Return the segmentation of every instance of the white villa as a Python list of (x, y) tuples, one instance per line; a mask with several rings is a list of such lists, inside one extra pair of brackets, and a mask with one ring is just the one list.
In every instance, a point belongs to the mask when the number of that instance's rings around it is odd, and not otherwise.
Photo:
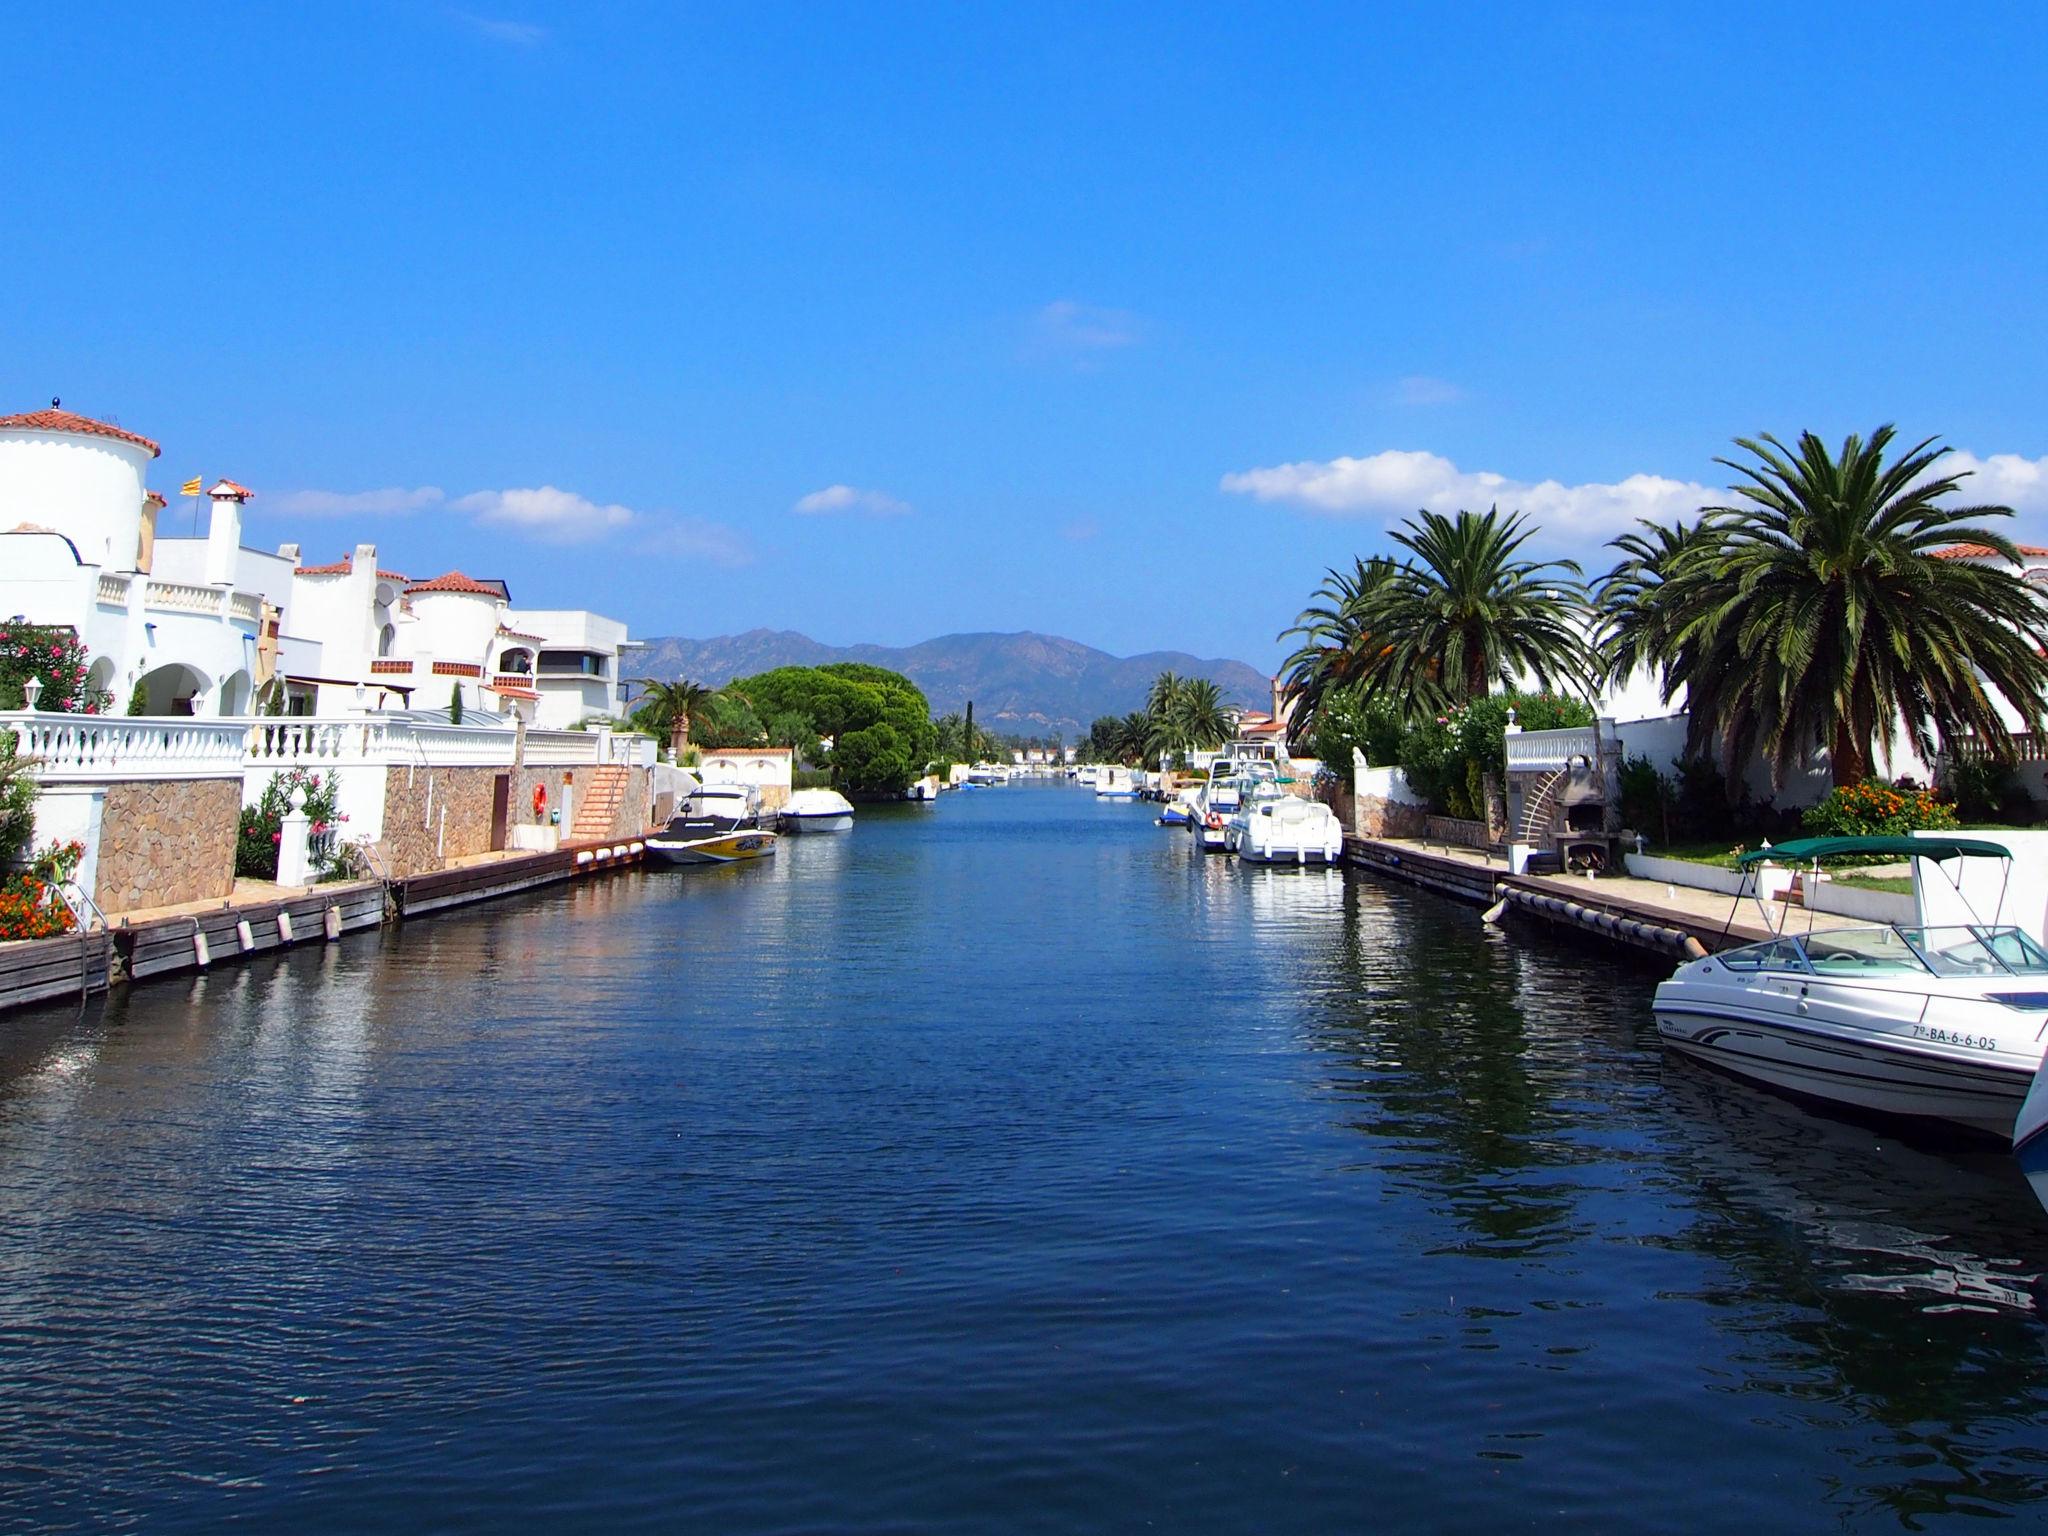
[(154, 716), (250, 715), (274, 684), (289, 714), (330, 716), (388, 709), (444, 709), (458, 692), (466, 710), (519, 715), (540, 728), (562, 728), (619, 711), (621, 659), (635, 646), (622, 622), (581, 610), (515, 610), (505, 583), (451, 571), (423, 581), (380, 567), (375, 546), (362, 544), (334, 564), (304, 564), (297, 543), (267, 552), (242, 545), (242, 513), (254, 492), (226, 478), (206, 489), (210, 510), (204, 537), (172, 538), (160, 524), (166, 498), (146, 486), (158, 444), (125, 428), (65, 411), (54, 401), (49, 409), (0, 417), (0, 616), (71, 628), (87, 646), (102, 711), (121, 712), (139, 688), (142, 713)]

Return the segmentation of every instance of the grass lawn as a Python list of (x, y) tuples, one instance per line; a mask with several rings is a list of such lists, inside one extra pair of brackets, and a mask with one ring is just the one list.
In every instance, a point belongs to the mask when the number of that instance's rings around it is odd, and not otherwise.
[(1835, 883), (1871, 890), (1911, 895), (1914, 888), (1911, 876), (1884, 876), (1857, 874), (1835, 875)]

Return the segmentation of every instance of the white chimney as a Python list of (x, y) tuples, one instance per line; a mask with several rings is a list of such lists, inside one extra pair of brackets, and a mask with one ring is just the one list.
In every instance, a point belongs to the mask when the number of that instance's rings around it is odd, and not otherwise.
[(208, 585), (230, 587), (234, 584), (241, 540), (242, 504), (255, 493), (229, 480), (223, 479), (208, 491), (212, 507), (207, 543), (205, 581)]

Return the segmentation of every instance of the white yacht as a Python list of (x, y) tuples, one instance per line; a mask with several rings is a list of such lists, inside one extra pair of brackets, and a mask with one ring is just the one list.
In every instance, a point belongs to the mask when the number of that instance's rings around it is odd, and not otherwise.
[(1332, 809), (1322, 802), (1287, 793), (1275, 783), (1256, 784), (1252, 795), (1226, 823), (1226, 842), (1239, 859), (1245, 862), (1332, 865), (1340, 863), (1343, 852), (1343, 827)]
[(1136, 799), (1138, 790), (1130, 769), (1120, 765), (1100, 765), (1097, 771), (1094, 789), (1098, 799)]
[[(1994, 922), (1935, 926), (1859, 925), (1793, 934), (1688, 962), (1657, 988), (1654, 1007), (1659, 1033), (1675, 1050), (1774, 1087), (1864, 1110), (1940, 1122), (2010, 1139), (2041, 1065), (2048, 1031), (2048, 952), (2019, 928)], [(1744, 867), (1770, 859), (1793, 864), (1857, 854), (1883, 854), (1940, 862), (1964, 857), (2012, 858), (2005, 846), (1974, 838), (1811, 838), (1743, 855)]]
[(828, 788), (808, 788), (794, 791), (781, 812), (781, 830), (792, 833), (846, 832), (853, 827), (854, 807), (841, 793)]

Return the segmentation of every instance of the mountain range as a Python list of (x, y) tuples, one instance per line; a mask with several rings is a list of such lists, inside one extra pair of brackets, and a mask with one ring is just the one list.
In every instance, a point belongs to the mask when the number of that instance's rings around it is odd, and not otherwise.
[(952, 634), (903, 648), (873, 645), (831, 646), (797, 632), (756, 629), (739, 634), (702, 639), (655, 637), (627, 665), (639, 675), (665, 680), (686, 677), (710, 687), (779, 666), (858, 661), (889, 668), (910, 677), (927, 694), (935, 714), (959, 712), (972, 700), (978, 722), (1001, 733), (1026, 736), (1084, 732), (1093, 719), (1142, 709), (1152, 680), (1163, 670), (1215, 680), (1227, 705), (1270, 708), (1270, 679), (1241, 660), (1200, 658), (1174, 650), (1119, 657), (1066, 638), (1030, 632)]

